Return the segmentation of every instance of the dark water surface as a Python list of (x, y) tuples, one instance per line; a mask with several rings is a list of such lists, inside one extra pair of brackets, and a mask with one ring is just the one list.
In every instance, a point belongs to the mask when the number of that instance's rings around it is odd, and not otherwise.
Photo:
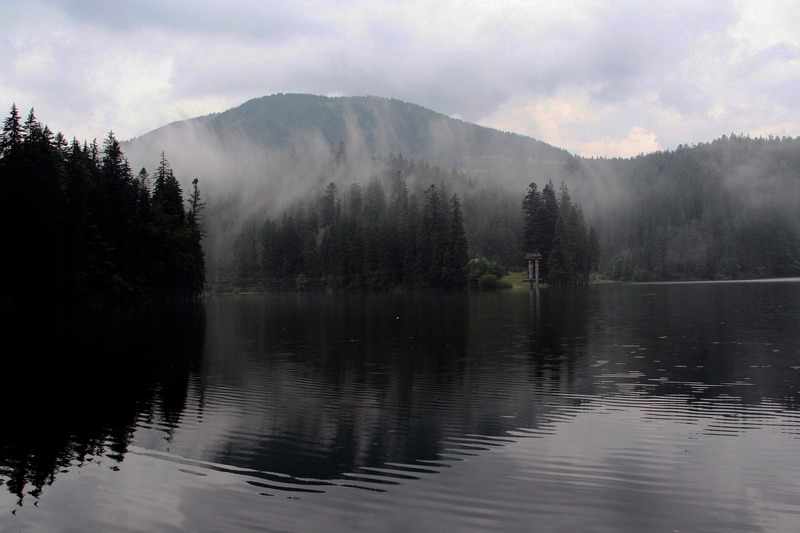
[(0, 396), (4, 413), (0, 435), (0, 531), (799, 531), (800, 524), (800, 280), (766, 282), (611, 285), (560, 291), (436, 294), (226, 296), (184, 307), (40, 316), (37, 330), (17, 316), (5, 320), (6, 355)]

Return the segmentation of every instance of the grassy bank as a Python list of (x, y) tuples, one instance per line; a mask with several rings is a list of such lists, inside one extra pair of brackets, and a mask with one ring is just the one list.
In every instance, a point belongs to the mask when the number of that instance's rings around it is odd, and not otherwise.
[[(527, 271), (520, 271), (516, 272), (511, 272), (499, 281), (509, 283), (513, 289), (529, 289), (529, 282), (525, 281), (528, 275)], [(590, 275), (589, 284), (603, 284), (620, 283), (616, 281), (600, 278), (598, 274), (594, 273)], [(549, 287), (549, 285), (543, 282), (540, 282), (540, 288)]]

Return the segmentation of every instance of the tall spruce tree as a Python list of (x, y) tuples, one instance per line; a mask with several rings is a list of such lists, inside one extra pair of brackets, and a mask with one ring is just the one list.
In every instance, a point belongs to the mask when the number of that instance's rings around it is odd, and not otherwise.
[(526, 253), (531, 253), (535, 251), (540, 251), (544, 249), (545, 234), (544, 219), (544, 204), (542, 195), (538, 190), (536, 183), (531, 183), (525, 196), (522, 205), (524, 226), (523, 249)]
[(454, 194), (450, 201), (450, 209), (447, 224), (448, 224), (447, 239), (442, 268), (442, 283), (445, 287), (458, 288), (463, 288), (467, 283), (466, 268), (469, 259), (467, 238), (464, 226), (461, 205), (458, 196)]
[(16, 260), (3, 262), (2, 274), (15, 282), (4, 298), (16, 303), (35, 300), (37, 296), (101, 299), (155, 296), (191, 296), (202, 290), (203, 259), (200, 241), (202, 234), (196, 223), (200, 204), (197, 188), (193, 193), (193, 225), (186, 221), (179, 185), (163, 155), (158, 174), (157, 193), (151, 198), (146, 169), (134, 177), (118, 142), (111, 132), (105, 140), (101, 157), (96, 142), (79, 144), (76, 139), (70, 144), (38, 121), (32, 108), (24, 124), (20, 124), (18, 110), (13, 105), (11, 114), (4, 122), (0, 160), (0, 235), (4, 248)]
[(153, 206), (159, 211), (162, 216), (168, 217), (169, 221), (177, 227), (181, 225), (185, 214), (184, 212), (181, 187), (172, 170), (172, 169), (163, 152), (162, 152), (159, 164), (155, 174), (155, 181), (153, 191)]
[(16, 104), (13, 104), (8, 117), (4, 119), (3, 126), (2, 136), (0, 136), (0, 157), (4, 157), (10, 152), (19, 148), (22, 141), (22, 133), (19, 113)]
[(599, 246), (594, 228), (587, 230), (581, 206), (573, 203), (567, 186), (562, 183), (560, 191), (560, 198), (556, 198), (553, 184), (549, 181), (540, 196), (534, 183), (530, 185), (522, 204), (524, 222), (523, 241), (529, 252), (539, 250), (543, 257), (543, 277), (554, 283), (572, 282), (579, 283), (588, 280), (590, 272), (598, 267)]

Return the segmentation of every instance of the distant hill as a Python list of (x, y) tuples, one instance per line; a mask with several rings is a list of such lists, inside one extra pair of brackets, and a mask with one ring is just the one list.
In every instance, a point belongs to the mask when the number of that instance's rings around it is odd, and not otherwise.
[(123, 143), (123, 148), (135, 167), (149, 165), (163, 150), (179, 173), (187, 165), (189, 173), (202, 173), (203, 169), (191, 164), (192, 156), (184, 162), (182, 155), (188, 149), (196, 154), (210, 146), (233, 148), (233, 144), (246, 145), (251, 150), (303, 150), (311, 146), (341, 147), (364, 158), (402, 154), (404, 158), (424, 161), (448, 169), (453, 168), (526, 186), (532, 173), (543, 173), (550, 177), (557, 176), (571, 157), (567, 151), (528, 137), (473, 124), (438, 113), (415, 104), (375, 96), (353, 97), (330, 97), (302, 94), (278, 94), (254, 99), (226, 111), (170, 124)]
[(585, 159), (532, 138), (464, 122), (414, 104), (378, 97), (331, 97), (291, 94), (280, 94), (254, 99), (224, 112), (170, 124), (122, 144), (135, 172), (143, 166), (154, 169), (163, 150), (184, 185), (197, 176), (209, 205), (209, 268), (217, 268), (214, 257), (230, 256), (229, 245), (249, 230), (255, 255), (259, 254), (260, 225), (299, 205), (312, 209), (327, 185), (335, 182), (344, 197), (350, 186), (389, 176), (400, 167), (411, 191), (418, 193), (431, 184), (444, 183), (464, 200), (466, 232), (474, 252), (493, 257), (510, 266), (521, 260), (521, 203), (529, 183), (536, 182), (540, 189), (551, 180), (558, 189), (563, 182), (585, 213), (587, 223), (596, 227), (600, 245), (601, 275), (624, 280), (717, 279), (800, 275), (800, 139), (727, 136), (699, 145), (623, 159)]

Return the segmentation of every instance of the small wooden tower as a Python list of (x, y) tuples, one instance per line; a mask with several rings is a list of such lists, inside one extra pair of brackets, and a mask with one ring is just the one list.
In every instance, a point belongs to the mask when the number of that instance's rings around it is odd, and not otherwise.
[(525, 258), (528, 262), (528, 278), (522, 281), (529, 281), (529, 288), (533, 289), (535, 283), (535, 288), (539, 289), (539, 262), (543, 257), (539, 251), (535, 250), (534, 252), (526, 254)]

